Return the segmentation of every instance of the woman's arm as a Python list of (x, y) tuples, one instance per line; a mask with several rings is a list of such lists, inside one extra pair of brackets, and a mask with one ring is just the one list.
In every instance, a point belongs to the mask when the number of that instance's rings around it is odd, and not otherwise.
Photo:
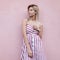
[(43, 30), (43, 25), (40, 25), (39, 28), (39, 35), (42, 40)]
[(26, 45), (27, 49), (30, 49), (30, 46), (27, 38), (26, 31), (26, 25), (27, 19), (25, 19), (24, 21), (23, 19), (22, 26), (22, 30), (24, 41)]

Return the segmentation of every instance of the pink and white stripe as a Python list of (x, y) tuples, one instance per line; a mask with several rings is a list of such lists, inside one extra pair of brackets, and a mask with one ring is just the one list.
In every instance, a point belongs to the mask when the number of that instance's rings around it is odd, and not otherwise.
[(30, 44), (31, 49), (33, 52), (33, 58), (31, 58), (29, 57), (26, 49), (27, 49), (25, 43), (24, 42), (24, 38), (23, 41), (23, 45), (21, 51), (21, 60), (46, 60), (45, 56), (42, 49), (42, 42), (38, 34), (37, 35), (38, 31), (34, 30), (32, 25), (28, 24), (26, 26), (26, 32), (28, 40)]

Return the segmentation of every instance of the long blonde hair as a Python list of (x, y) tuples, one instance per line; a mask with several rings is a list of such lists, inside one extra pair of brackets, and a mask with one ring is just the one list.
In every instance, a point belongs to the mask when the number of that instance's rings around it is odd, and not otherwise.
[(34, 4), (30, 4), (28, 7), (28, 12), (29, 10), (29, 8), (32, 7), (33, 7), (33, 8), (36, 13), (36, 20), (39, 20), (39, 10), (38, 6)]

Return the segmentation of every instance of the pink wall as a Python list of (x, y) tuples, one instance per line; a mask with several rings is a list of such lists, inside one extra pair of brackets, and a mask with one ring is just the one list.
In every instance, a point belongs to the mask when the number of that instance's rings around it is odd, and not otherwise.
[(59, 26), (60, 20), (59, 22), (60, 18), (60, 0), (40, 0), (42, 1), (36, 0), (0, 0), (0, 60), (20, 60), (20, 50), (22, 38), (21, 31), (21, 21), (25, 18), (27, 17), (25, 16), (27, 11), (26, 9), (27, 7), (30, 3), (34, 3), (38, 5), (40, 9), (40, 19), (42, 22), (44, 26), (44, 30), (43, 41), (45, 47), (45, 51), (47, 56), (47, 60), (60, 60), (60, 46), (59, 48), (60, 42), (60, 35), (59, 37), (60, 33), (59, 35), (60, 31), (58, 30), (60, 30)]

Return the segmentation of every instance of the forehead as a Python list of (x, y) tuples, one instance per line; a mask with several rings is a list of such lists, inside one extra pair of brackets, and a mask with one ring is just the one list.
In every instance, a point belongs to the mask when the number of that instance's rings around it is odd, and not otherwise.
[(29, 10), (34, 8), (32, 7), (30, 7)]

